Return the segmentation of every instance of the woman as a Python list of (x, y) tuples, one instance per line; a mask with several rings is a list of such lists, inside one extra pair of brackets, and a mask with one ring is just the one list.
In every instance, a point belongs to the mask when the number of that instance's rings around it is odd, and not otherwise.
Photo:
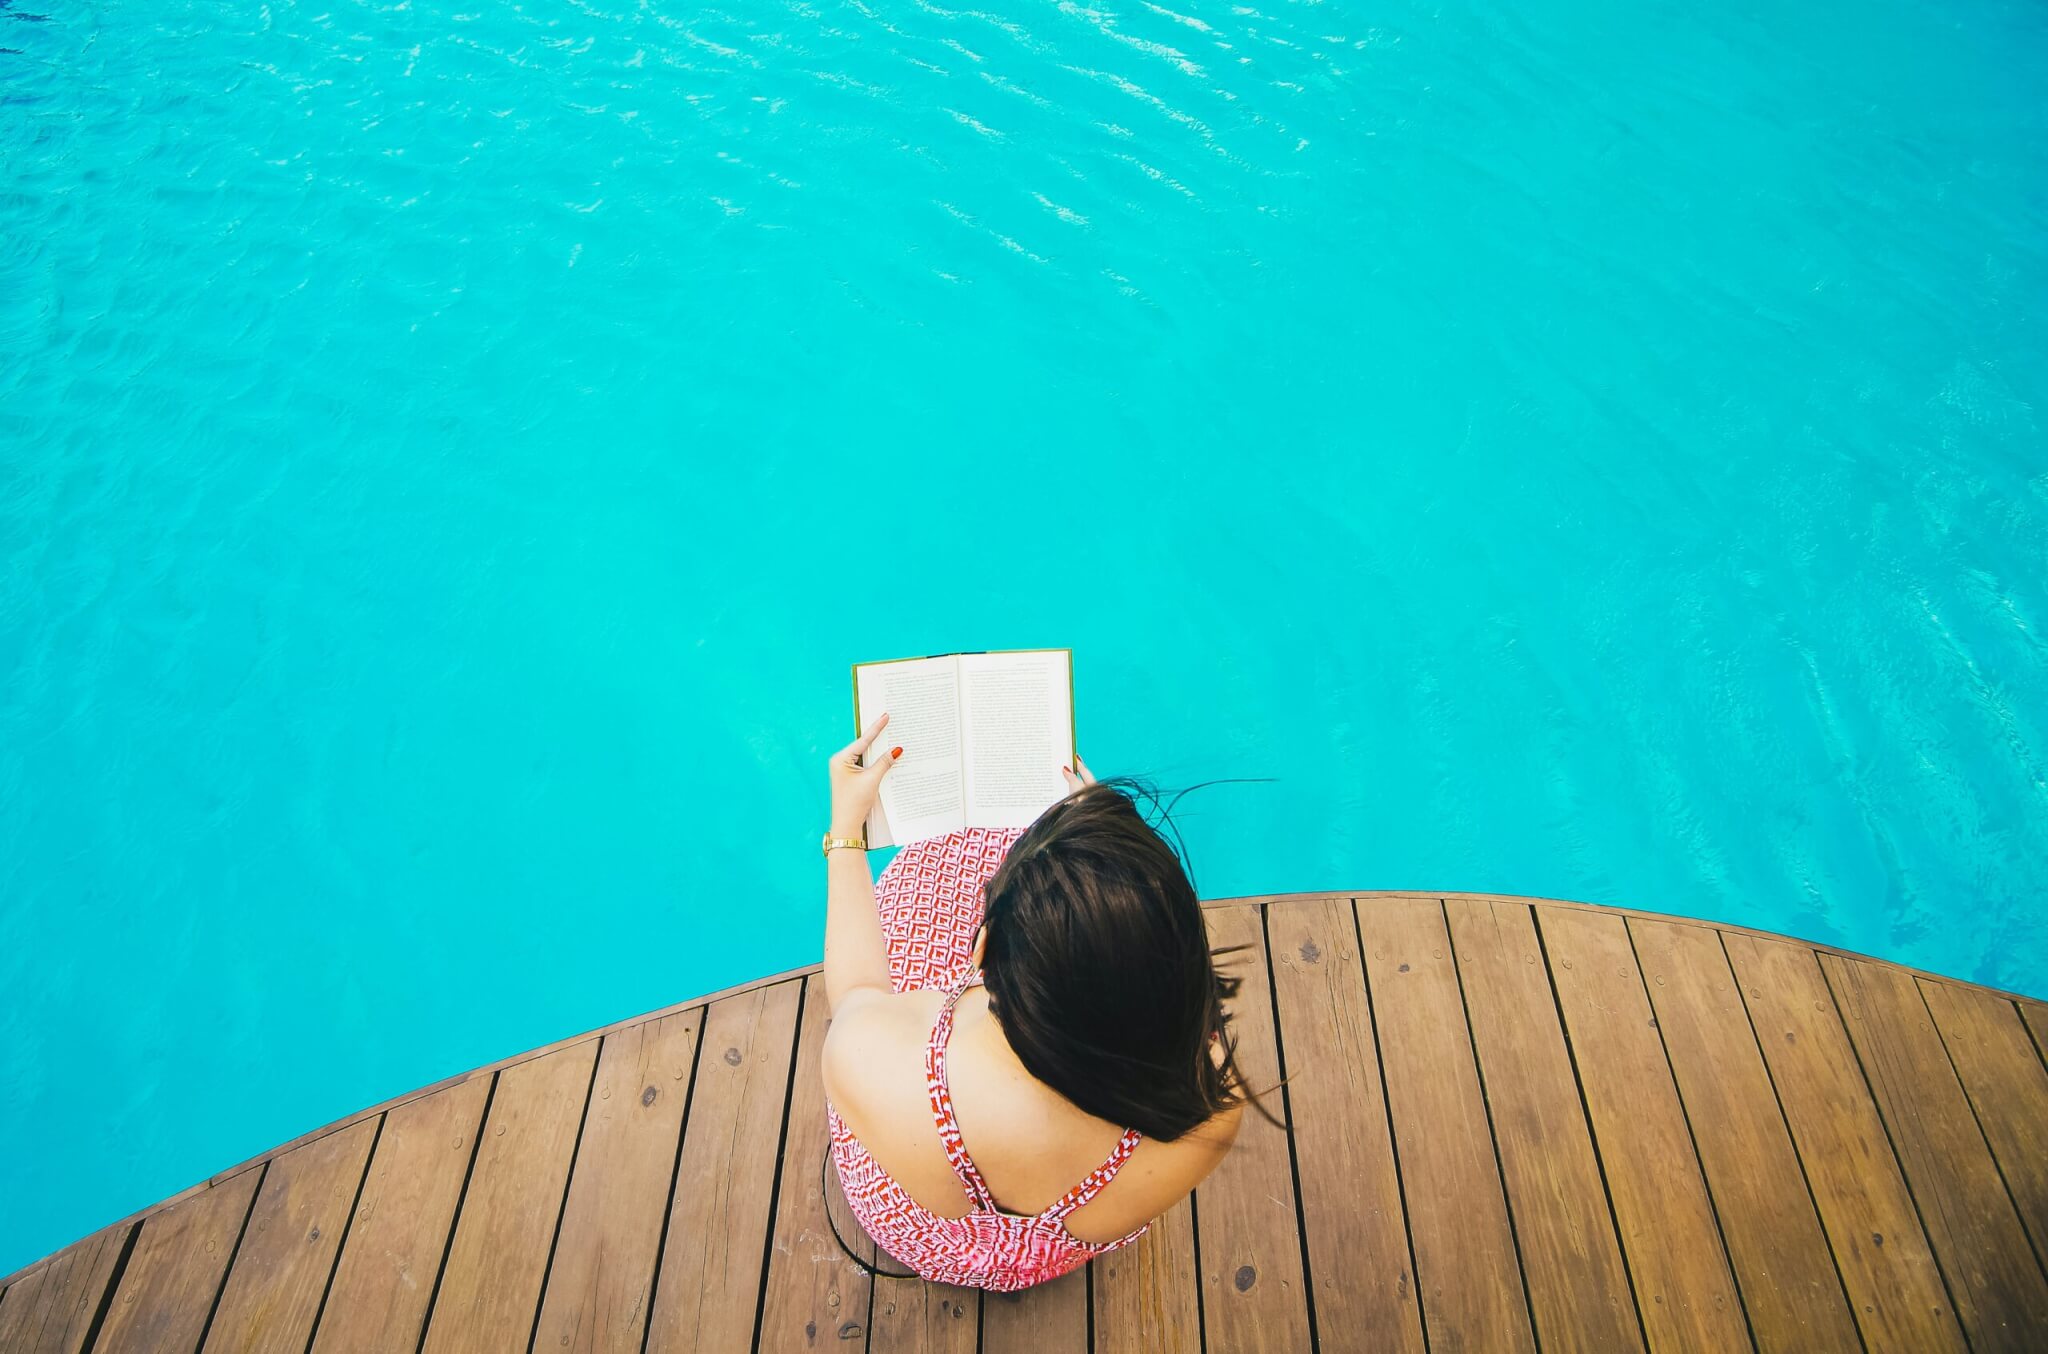
[(822, 1056), (832, 1157), (852, 1211), (882, 1249), (927, 1280), (1010, 1292), (1049, 1280), (1131, 1241), (1208, 1175), (1231, 1147), (1246, 1100), (1222, 1004), (1239, 983), (1216, 972), (1198, 900), (1178, 858), (1119, 785), (1062, 768), (1070, 792), (1026, 829), (971, 829), (908, 846), (872, 881), (861, 837), (872, 805), (902, 749), (860, 764), (887, 724), (886, 713), (832, 759), (825, 981), (831, 1016)]

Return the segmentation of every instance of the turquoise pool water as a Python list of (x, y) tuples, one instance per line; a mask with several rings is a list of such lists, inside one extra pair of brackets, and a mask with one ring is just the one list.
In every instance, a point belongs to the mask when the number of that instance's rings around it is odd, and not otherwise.
[(1562, 4), (774, 2), (759, 4), (0, 0), (0, 1200), (0, 1272), (301, 1130), (468, 1066), (820, 954), (822, 757), (848, 734), (851, 661), (959, 648), (1074, 645), (1081, 749), (1100, 770), (1273, 779), (1192, 796), (1182, 822), (1206, 894), (1405, 885), (1547, 894), (1721, 917), (2048, 994), (2048, 103), (2048, 11), (2035, 4)]

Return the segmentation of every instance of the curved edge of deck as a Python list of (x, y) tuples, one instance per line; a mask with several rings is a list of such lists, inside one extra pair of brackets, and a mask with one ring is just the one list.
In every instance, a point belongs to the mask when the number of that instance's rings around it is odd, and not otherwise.
[(1235, 1001), (1241, 1063), (1287, 1127), (1246, 1116), (1237, 1150), (1139, 1246), (1020, 1297), (877, 1282), (846, 1262), (821, 1224), (829, 1213), (869, 1256), (873, 1250), (808, 1164), (824, 1143), (817, 1061), (826, 1016), (817, 963), (766, 976), (500, 1060), (372, 1106), (238, 1164), (0, 1280), (0, 1349), (58, 1350), (445, 1347), (484, 1329), (550, 1348), (808, 1348), (824, 1332), (869, 1348), (975, 1350), (1042, 1349), (1245, 1349), (1478, 1347), (1985, 1348), (2048, 1339), (2048, 1003), (1808, 941), (1644, 910), (1503, 895), (1361, 890), (1213, 899), (1204, 903), (1216, 943), (1248, 943), (1257, 973)]

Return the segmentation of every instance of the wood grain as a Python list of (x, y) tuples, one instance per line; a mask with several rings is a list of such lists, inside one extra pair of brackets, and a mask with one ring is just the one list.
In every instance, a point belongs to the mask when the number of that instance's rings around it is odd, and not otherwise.
[(873, 1327), (868, 1348), (872, 1354), (976, 1354), (982, 1295), (979, 1290), (920, 1281), (887, 1279), (878, 1281), (874, 1299)]
[(842, 1250), (832, 1231), (833, 1223), (861, 1261), (874, 1262), (875, 1247), (841, 1198), (836, 1171), (823, 1164), (828, 1138), (821, 1057), (829, 1017), (822, 980), (804, 981), (794, 1072), (789, 1095), (782, 1168), (776, 1199), (757, 1348), (766, 1354), (821, 1349), (865, 1349), (875, 1280)]
[(1441, 902), (1434, 897), (1361, 899), (1357, 911), (1421, 1294), (1420, 1306), (1432, 1349), (1524, 1351), (1534, 1348), (1527, 1301)]
[[(1605, 903), (1591, 903), (1527, 895), (1456, 893), (1443, 896), (1488, 901), (1504, 901), (1557, 911), (1576, 911), (1596, 916), (1617, 917), (1627, 920), (1638, 918), (1663, 923), (1700, 927), (1731, 935), (1740, 935), (1767, 941), (1791, 940), (1816, 953), (1833, 953), (1844, 957), (1882, 963), (1906, 973), (1936, 981), (1969, 986), (1978, 986), (1947, 976), (1913, 968), (1827, 944), (1727, 922)], [(1361, 901), (1378, 896), (1366, 890), (1357, 895)], [(1997, 993), (2020, 1001), (2020, 993)], [(1263, 900), (1276, 901), (1289, 895), (1276, 895)], [(1217, 902), (1204, 901), (1204, 906), (1217, 906)]]
[[(764, 976), (527, 1051), (411, 1091), (326, 1125), (220, 1172), (211, 1179), (167, 1197), (119, 1222), (131, 1224), (191, 1195), (315, 1139), (472, 1079), (489, 1081), (494, 1073), (575, 1043), (759, 987), (819, 974), (821, 966), (815, 963)], [(1619, 907), (1512, 895), (1458, 894), (1445, 896), (1586, 911), (1599, 915), (1645, 918), (1656, 921), (1711, 928), (1769, 941), (1785, 939), (1775, 934), (1723, 923)], [(1384, 897), (1407, 897), (1413, 894), (1386, 891), (1354, 890), (1337, 893), (1327, 891), (1203, 899), (1203, 910), (1251, 905), (1286, 904), (1350, 897), (1371, 904)], [(1900, 970), (1933, 982), (1985, 991), (2019, 1002), (2029, 1023), (2038, 1029), (2048, 1020), (2038, 999), (1981, 987), (1941, 975), (1904, 967)], [(39, 1260), (0, 1280), (0, 1291), (44, 1263)], [(1807, 942), (1807, 948), (1855, 958), (1869, 958), (1835, 947)]]
[(1983, 990), (1921, 980), (1919, 985), (2039, 1259), (2048, 1255), (2048, 1075), (2013, 1002)]
[[(1211, 1348), (1239, 1351), (1297, 1351), (1310, 1345), (1310, 1330), (1288, 1134), (1248, 1108), (1241, 1119), (1235, 1144), (1196, 1191), (1200, 1223), (1197, 1234), (1206, 1338)], [(1230, 1007), (1239, 1064), (1253, 1091), (1264, 1091), (1280, 1081), (1274, 1019), (1261, 913), (1256, 907), (1211, 910), (1206, 914), (1212, 947), (1247, 944), (1248, 950), (1222, 958), (1225, 968), (1242, 976), (1242, 987)], [(1276, 1120), (1283, 1116), (1284, 1098), (1276, 1091), (1265, 1099)]]
[(580, 1126), (584, 1116), (600, 1041), (589, 1040), (499, 1073), (428, 1327), (424, 1349), (432, 1354), (523, 1348), (531, 1336)]
[(1151, 1223), (1146, 1236), (1091, 1263), (1094, 1305), (1092, 1334), (1094, 1354), (1201, 1354), (1203, 1346), (1198, 1293), (1200, 1282), (1193, 1228), (1194, 1199), (1187, 1195)]
[(79, 1354), (136, 1225), (124, 1222), (98, 1232), (58, 1253), (40, 1266), (17, 1278), (0, 1297), (0, 1349), (13, 1354)]
[(704, 1010), (694, 1007), (605, 1037), (534, 1339), (535, 1350), (638, 1354), (645, 1335), (665, 1212), (689, 1102)]
[(1763, 1351), (1857, 1351), (1862, 1346), (1830, 1249), (1717, 932), (1635, 919), (1627, 922), (1709, 1185), (1757, 1345)]
[(1093, 1263), (1046, 1283), (1015, 1293), (988, 1292), (982, 1295), (982, 1325), (980, 1354), (1086, 1354), (1089, 1350), (1089, 1285)]
[[(431, 1083), (357, 1112), (270, 1149), (221, 1172), (185, 1193), (190, 1193), (360, 1121), (375, 1118), (408, 1103), (473, 1080), (492, 1082), (496, 1073), (574, 1045), (734, 995), (783, 981), (792, 981), (820, 971), (821, 965), (811, 964), (749, 980), (646, 1013), (569, 1036)], [(134, 1221), (180, 1198), (177, 1194), (125, 1221)]]
[[(1299, 1174), (1303, 1182), (1302, 1208), (1320, 1337), (1326, 1345), (1422, 1354), (1424, 1347), (1408, 1247), (1406, 1224), (1352, 908), (1347, 900), (1325, 899), (1271, 908), (1267, 922)], [(1341, 1188), (1316, 1188), (1309, 1182), (1342, 1182)]]
[(435, 1280), (448, 1245), (457, 1204), (473, 1153), (492, 1080), (487, 1077), (457, 1084), (389, 1111), (376, 1142), (315, 1337), (314, 1354), (355, 1354), (356, 1350), (416, 1350)]
[(378, 1124), (373, 1120), (359, 1123), (272, 1160), (268, 1165), (204, 1346), (206, 1354), (242, 1354), (271, 1349), (303, 1350), (308, 1344), (361, 1185)]
[(753, 1337), (778, 1156), (804, 984), (794, 981), (718, 1002), (708, 1010), (688, 1126), (680, 1155), (647, 1348), (652, 1351), (746, 1348)]
[(1536, 1330), (1544, 1346), (1640, 1351), (1643, 1339), (1633, 1296), (1530, 910), (1525, 904), (1448, 898), (1445, 905)]
[(266, 1168), (259, 1167), (192, 1196), (145, 1220), (93, 1351), (97, 1354), (154, 1354), (197, 1349)]
[(1974, 1351), (2038, 1349), (2048, 1328), (2048, 1286), (1923, 999), (1910, 974), (1825, 954), (1821, 963), (1919, 1209), (1920, 1216)]
[[(1697, 1312), (1673, 1315), (1639, 1265), (1722, 1262), (1698, 1240), (1703, 1197), (1748, 1310), (1728, 1345), (1828, 1349), (1851, 1344), (1821, 1267), (1816, 1222), (1867, 1349), (1964, 1350), (1966, 1316), (1977, 1350), (2039, 1347), (2044, 1320), (2041, 1237), (2048, 1182), (2048, 1018), (2041, 1003), (1735, 927), (1583, 905), (1539, 903), (1558, 966), (1544, 965), (1529, 900), (1366, 893), (1205, 902), (1212, 925), (1273, 949), (1235, 1004), (1253, 1083), (1270, 1085), (1286, 1059), (1291, 1134), (1256, 1119), (1220, 1173), (1153, 1223), (1145, 1239), (1047, 1287), (1007, 1296), (870, 1278), (840, 1252), (824, 1222), (834, 1217), (857, 1254), (875, 1255), (823, 1162), (822, 991), (800, 976), (776, 975), (463, 1074), (293, 1141), (0, 1281), (0, 1350), (278, 1348), (322, 1354), (455, 1348), (630, 1348), (646, 1312), (650, 1348), (968, 1350), (978, 1317), (981, 1354), (1210, 1350), (1322, 1348), (1529, 1349), (1633, 1349), (1638, 1294), (1654, 1349), (1701, 1343)], [(663, 1136), (616, 1112), (613, 1069), (638, 1071), (668, 1018), (696, 1011), (695, 1093)], [(335, 1224), (352, 1172), (361, 1184), (354, 1215)]]
[(1812, 949), (1728, 932), (1723, 940), (1866, 1345), (1871, 1350), (1956, 1351), (1966, 1348), (1963, 1336), (1901, 1172)]
[(1537, 916), (1644, 1326), (1652, 1350), (1727, 1351), (1751, 1346), (1743, 1311), (1685, 1116), (1622, 918), (1538, 908)]

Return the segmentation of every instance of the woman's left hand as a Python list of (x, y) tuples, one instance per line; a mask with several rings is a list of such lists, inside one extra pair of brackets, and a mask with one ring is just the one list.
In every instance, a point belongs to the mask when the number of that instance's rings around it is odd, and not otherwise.
[(861, 759), (888, 723), (888, 715), (884, 712), (860, 736), (833, 755), (828, 765), (831, 799), (830, 829), (833, 836), (860, 837), (879, 795), (881, 781), (902, 754), (901, 746), (891, 749), (888, 756), (877, 758), (872, 765), (862, 766)]

